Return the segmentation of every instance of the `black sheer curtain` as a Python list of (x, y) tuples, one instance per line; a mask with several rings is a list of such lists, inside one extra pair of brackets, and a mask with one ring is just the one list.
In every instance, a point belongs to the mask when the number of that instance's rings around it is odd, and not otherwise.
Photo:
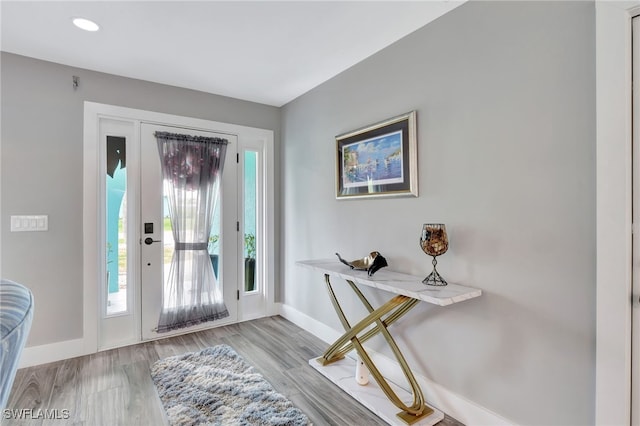
[(157, 329), (158, 332), (164, 332), (226, 317), (230, 315), (223, 301), (223, 293), (215, 276), (207, 249), (208, 239), (210, 235), (214, 210), (219, 199), (220, 184), (228, 141), (224, 139), (162, 132), (156, 132), (166, 195), (168, 199), (169, 211), (175, 248), (169, 272), (165, 279), (163, 290), (163, 304)]

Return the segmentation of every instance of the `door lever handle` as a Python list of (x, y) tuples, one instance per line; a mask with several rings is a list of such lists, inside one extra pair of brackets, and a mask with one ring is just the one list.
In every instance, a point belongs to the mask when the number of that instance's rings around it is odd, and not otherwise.
[(146, 237), (148, 238), (145, 238), (144, 242), (146, 245), (150, 245), (155, 242), (161, 242), (161, 240), (154, 240), (150, 237)]

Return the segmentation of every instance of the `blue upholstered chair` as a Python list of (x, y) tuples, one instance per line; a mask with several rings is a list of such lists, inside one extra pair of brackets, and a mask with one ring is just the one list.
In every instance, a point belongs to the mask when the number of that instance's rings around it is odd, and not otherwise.
[(30, 290), (23, 286), (14, 282), (6, 280), (0, 280), (0, 287), (0, 403), (0, 410), (5, 408), (17, 370), (21, 354), (26, 342), (33, 318), (33, 296)]

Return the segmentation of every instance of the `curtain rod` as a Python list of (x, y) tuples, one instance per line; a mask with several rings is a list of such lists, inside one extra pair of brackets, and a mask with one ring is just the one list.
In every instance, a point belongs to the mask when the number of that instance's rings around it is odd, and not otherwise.
[(156, 138), (160, 139), (169, 140), (175, 140), (195, 142), (202, 143), (227, 144), (230, 142), (226, 139), (215, 137), (195, 136), (186, 134), (182, 134), (166, 132), (155, 132), (154, 134)]

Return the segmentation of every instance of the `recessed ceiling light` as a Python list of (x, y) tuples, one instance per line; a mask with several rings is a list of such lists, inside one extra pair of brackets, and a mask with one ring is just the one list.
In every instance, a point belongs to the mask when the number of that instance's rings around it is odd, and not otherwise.
[(82, 29), (88, 31), (94, 32), (99, 30), (100, 28), (98, 24), (90, 20), (83, 18), (74, 18), (73, 20), (73, 24)]

